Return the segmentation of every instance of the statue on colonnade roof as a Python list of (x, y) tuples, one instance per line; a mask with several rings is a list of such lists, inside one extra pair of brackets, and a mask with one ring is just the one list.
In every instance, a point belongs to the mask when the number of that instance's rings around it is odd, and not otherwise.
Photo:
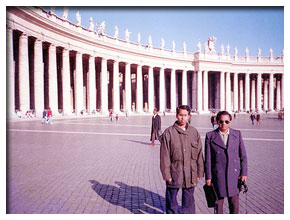
[(64, 11), (62, 17), (63, 19), (67, 20), (68, 16), (68, 11), (70, 10), (66, 7), (64, 7)]
[(208, 49), (213, 52), (217, 52), (215, 50), (216, 37), (212, 36), (213, 37), (209, 37), (208, 40)]
[(81, 16), (78, 10), (76, 14), (77, 25), (80, 26), (81, 26)]
[(89, 30), (93, 31), (94, 29), (94, 24), (93, 19), (91, 16), (89, 22), (90, 23), (89, 28)]

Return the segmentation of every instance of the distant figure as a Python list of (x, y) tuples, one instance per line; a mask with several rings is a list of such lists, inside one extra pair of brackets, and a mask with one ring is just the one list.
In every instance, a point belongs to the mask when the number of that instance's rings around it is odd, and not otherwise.
[(261, 117), (259, 112), (258, 111), (256, 116), (257, 124), (258, 125), (260, 125), (260, 121)]
[(119, 117), (117, 113), (115, 117), (117, 123), (118, 119), (119, 121)]
[(46, 123), (47, 119), (47, 113), (45, 109), (44, 108), (42, 115), (42, 124)]
[(211, 123), (214, 131), (218, 126), (217, 124), (215, 112), (212, 112), (211, 121)]
[(17, 113), (16, 113), (18, 118), (21, 118), (21, 111), (19, 110), (18, 109)]
[(151, 146), (153, 147), (154, 146), (154, 142), (155, 140), (159, 140), (160, 141), (159, 131), (161, 130), (161, 117), (159, 116), (156, 108), (154, 108), (153, 113), (154, 114), (152, 118), (151, 136), (151, 137), (150, 141), (152, 141), (150, 145)]
[(110, 110), (109, 115), (110, 122), (111, 121), (113, 121), (113, 114), (112, 110)]
[(48, 124), (52, 124), (52, 111), (50, 107), (49, 108), (47, 114), (47, 122)]
[(163, 116), (166, 116), (166, 111), (164, 109), (163, 113)]
[(236, 119), (236, 116), (237, 112), (235, 110), (234, 115), (234, 119)]
[(252, 125), (254, 125), (255, 115), (252, 113), (251, 112), (250, 118), (252, 122)]
[(128, 120), (128, 110), (126, 110), (126, 120)]

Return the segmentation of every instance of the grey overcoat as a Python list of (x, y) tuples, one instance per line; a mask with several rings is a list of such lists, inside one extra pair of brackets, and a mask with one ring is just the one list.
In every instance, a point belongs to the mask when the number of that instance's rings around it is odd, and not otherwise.
[(238, 184), (238, 180), (239, 176), (247, 176), (247, 158), (246, 151), (240, 131), (230, 128), (227, 146), (224, 143), (219, 132), (219, 128), (206, 134), (205, 143), (205, 173), (206, 179), (211, 179), (216, 189), (217, 193), (219, 197), (231, 197), (236, 195), (239, 193)]

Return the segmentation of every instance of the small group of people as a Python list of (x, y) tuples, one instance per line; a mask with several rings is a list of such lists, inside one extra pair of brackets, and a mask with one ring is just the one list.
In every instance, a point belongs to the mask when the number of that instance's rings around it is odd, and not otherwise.
[(157, 108), (153, 111), (151, 135), (151, 146), (154, 146), (154, 140), (160, 140), (161, 144), (160, 149), (160, 169), (166, 184), (166, 214), (178, 214), (178, 207), (177, 196), (179, 189), (182, 189), (182, 212), (185, 214), (195, 214), (195, 205), (194, 192), (199, 180), (205, 176), (206, 185), (211, 186), (215, 189), (217, 196), (217, 200), (214, 207), (215, 213), (222, 214), (223, 210), (224, 199), (227, 198), (229, 205), (229, 209), (230, 213), (239, 214), (239, 192), (238, 181), (246, 182), (247, 178), (247, 158), (245, 146), (240, 131), (231, 128), (232, 117), (230, 113), (226, 111), (220, 111), (217, 115), (213, 115), (214, 119), (213, 123), (216, 123), (215, 129), (206, 133), (204, 149), (204, 154), (200, 135), (197, 129), (189, 125), (190, 109), (188, 105), (182, 105), (176, 108), (176, 120), (173, 125), (169, 127), (160, 136), (161, 126), (161, 119), (157, 112)]
[(47, 111), (45, 108), (42, 114), (42, 123), (45, 124), (52, 124), (52, 111), (50, 107), (49, 107)]
[(261, 121), (261, 116), (259, 112), (255, 112), (257, 113), (255, 114), (252, 112), (251, 111), (250, 118), (253, 126), (255, 124), (254, 121), (256, 120), (257, 121), (257, 125), (260, 125), (261, 124), (260, 119)]
[[(113, 112), (111, 109), (109, 112), (109, 120), (112, 122), (114, 118), (113, 113)], [(119, 121), (119, 115), (117, 114), (116, 113), (115, 118), (116, 122)]]

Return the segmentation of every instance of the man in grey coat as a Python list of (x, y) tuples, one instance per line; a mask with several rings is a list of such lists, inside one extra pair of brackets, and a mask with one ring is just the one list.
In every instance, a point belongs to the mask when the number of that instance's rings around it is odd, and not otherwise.
[(205, 166), (206, 184), (209, 185), (213, 184), (218, 196), (218, 201), (215, 209), (215, 213), (222, 214), (223, 212), (224, 197), (228, 197), (229, 209), (231, 214), (239, 214), (239, 192), (238, 183), (239, 179), (244, 182), (247, 180), (247, 156), (243, 140), (240, 131), (230, 128), (232, 117), (227, 111), (221, 111), (215, 116), (219, 127), (215, 130), (207, 133), (205, 140)]
[(177, 193), (181, 187), (182, 189), (182, 209), (183, 213), (190, 214), (188, 213), (194, 214), (195, 212), (194, 190), (197, 185), (199, 179), (203, 177), (204, 171), (204, 163), (202, 149), (202, 145), (199, 133), (194, 127), (189, 126), (188, 121), (190, 114), (190, 108), (185, 105), (177, 107), (176, 113), (177, 121), (171, 126), (164, 131), (161, 143), (160, 154), (160, 167), (163, 178), (166, 182), (166, 213), (170, 214), (174, 214), (178, 213)]

